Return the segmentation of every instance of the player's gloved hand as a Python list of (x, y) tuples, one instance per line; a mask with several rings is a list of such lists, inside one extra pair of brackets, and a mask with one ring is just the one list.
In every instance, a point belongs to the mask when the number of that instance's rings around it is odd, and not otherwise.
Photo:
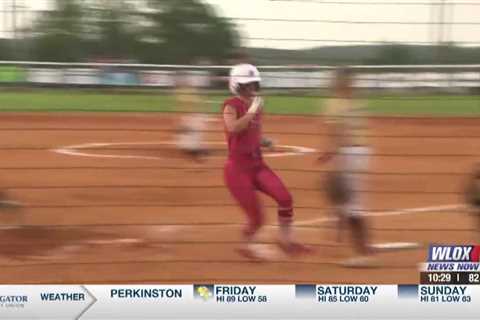
[(253, 99), (253, 100), (251, 105), (248, 110), (247, 113), (251, 114), (255, 114), (256, 113), (262, 108), (263, 104), (263, 100), (261, 97), (257, 96)]
[(262, 137), (261, 140), (261, 147), (271, 149), (269, 150), (274, 150), (274, 145), (275, 145), (274, 141), (268, 138), (264, 137)]

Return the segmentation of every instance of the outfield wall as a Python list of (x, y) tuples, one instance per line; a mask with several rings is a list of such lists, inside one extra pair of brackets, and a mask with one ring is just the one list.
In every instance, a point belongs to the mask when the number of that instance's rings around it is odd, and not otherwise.
[[(7, 65), (0, 67), (0, 84), (46, 85), (51, 86), (88, 86), (149, 87), (168, 88), (172, 87), (182, 78), (182, 83), (201, 88), (224, 86), (228, 78), (224, 75), (229, 70), (214, 69), (210, 70), (192, 69), (184, 68), (180, 70), (170, 67), (163, 70), (157, 68), (153, 69), (118, 65), (106, 65), (91, 67), (80, 67), (24, 66)], [(453, 88), (480, 88), (480, 69), (464, 70), (427, 70), (413, 68), (408, 70), (392, 70), (379, 68), (361, 70), (356, 74), (355, 87), (369, 89), (397, 89), (430, 88), (442, 89)], [(332, 70), (290, 70), (286, 68), (279, 70), (264, 69), (260, 68), (262, 72), (262, 88), (269, 88), (309, 89), (316, 88), (328, 88), (331, 82)]]

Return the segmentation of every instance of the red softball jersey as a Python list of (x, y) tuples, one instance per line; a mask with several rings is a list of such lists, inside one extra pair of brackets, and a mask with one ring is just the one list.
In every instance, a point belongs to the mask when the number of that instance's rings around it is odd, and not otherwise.
[[(261, 123), (262, 113), (260, 110), (249, 124), (247, 128), (239, 132), (233, 133), (227, 131), (225, 125), (225, 133), (228, 145), (228, 161), (232, 162), (239, 165), (252, 166), (258, 165), (263, 163), (263, 160), (261, 150)], [(245, 101), (238, 97), (233, 97), (224, 101), (223, 108), (222, 110), (228, 105), (236, 110), (237, 119), (245, 115), (250, 107)]]

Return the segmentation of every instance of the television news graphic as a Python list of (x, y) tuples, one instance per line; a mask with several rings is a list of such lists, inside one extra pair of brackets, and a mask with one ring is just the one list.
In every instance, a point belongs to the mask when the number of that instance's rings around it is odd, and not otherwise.
[(420, 284), (426, 284), (464, 285), (469, 285), (480, 284), (480, 245), (430, 245), (428, 252), (428, 259), (426, 263), (422, 264), (420, 276)]

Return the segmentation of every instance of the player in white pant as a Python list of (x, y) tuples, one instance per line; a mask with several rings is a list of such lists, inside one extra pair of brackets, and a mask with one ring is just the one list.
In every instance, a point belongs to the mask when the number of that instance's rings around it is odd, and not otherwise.
[(176, 87), (175, 90), (176, 112), (187, 113), (181, 117), (180, 122), (177, 127), (175, 138), (177, 148), (195, 160), (201, 160), (209, 153), (205, 145), (205, 132), (208, 127), (209, 116), (204, 112), (205, 107), (203, 102), (195, 87), (191, 83), (191, 77), (187, 72), (177, 75)]
[(195, 157), (200, 156), (206, 155), (207, 151), (204, 144), (204, 133), (207, 128), (207, 124), (208, 118), (206, 115), (198, 113), (183, 116), (180, 123), (179, 127), (177, 131), (176, 139), (177, 147), (181, 150)]
[(365, 178), (369, 168), (369, 158), (371, 153), (367, 138), (367, 123), (365, 111), (353, 95), (353, 75), (350, 69), (340, 69), (336, 71), (333, 87), (333, 97), (326, 101), (323, 112), (323, 124), (326, 128), (327, 139), (326, 144), (322, 149), (327, 151), (318, 159), (324, 162), (331, 159), (333, 163), (333, 172), (329, 177), (325, 186), (326, 190), (338, 216), (340, 233), (344, 225), (348, 226), (354, 237), (354, 243), (358, 256), (346, 261), (343, 265), (354, 267), (370, 266), (372, 261), (371, 257), (372, 251), (368, 239), (368, 231), (364, 215), (366, 207), (364, 193)]
[(344, 176), (351, 190), (350, 199), (344, 206), (344, 213), (347, 215), (352, 215), (363, 214), (365, 206), (364, 199), (358, 191), (359, 190), (364, 190), (365, 181), (364, 176), (369, 168), (370, 147), (357, 145), (355, 146), (348, 146), (340, 147), (337, 152), (337, 158), (334, 162), (334, 166), (337, 172), (341, 172)]

